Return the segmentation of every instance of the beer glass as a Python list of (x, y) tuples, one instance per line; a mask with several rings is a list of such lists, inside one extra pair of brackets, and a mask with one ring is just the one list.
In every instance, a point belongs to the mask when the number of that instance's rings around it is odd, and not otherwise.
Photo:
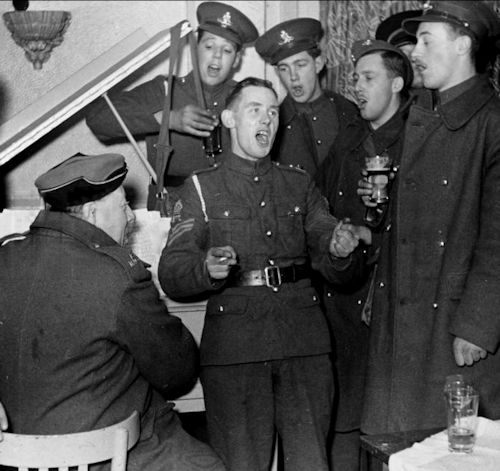
[(388, 191), (389, 177), (392, 167), (392, 160), (386, 151), (383, 153), (365, 158), (365, 169), (367, 172), (368, 181), (373, 184), (373, 191), (370, 200), (375, 203), (380, 204), (388, 203), (389, 198)]

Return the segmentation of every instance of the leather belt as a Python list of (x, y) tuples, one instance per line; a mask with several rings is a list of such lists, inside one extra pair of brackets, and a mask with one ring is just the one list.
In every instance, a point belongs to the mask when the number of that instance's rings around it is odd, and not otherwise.
[(253, 270), (238, 272), (230, 284), (234, 286), (267, 286), (275, 289), (284, 283), (291, 283), (311, 277), (311, 271), (308, 265), (304, 264), (301, 265), (293, 265), (285, 267), (279, 267), (274, 265), (270, 265), (261, 270)]

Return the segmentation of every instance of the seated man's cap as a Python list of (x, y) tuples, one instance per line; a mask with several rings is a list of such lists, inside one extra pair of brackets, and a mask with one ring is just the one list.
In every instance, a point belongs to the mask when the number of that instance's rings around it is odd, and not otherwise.
[(124, 157), (119, 154), (85, 155), (78, 153), (52, 168), (37, 178), (35, 184), (44, 200), (55, 209), (64, 209), (70, 206), (74, 206), (100, 199), (117, 189), (122, 183), (127, 173), (127, 168)]
[(489, 36), (496, 36), (499, 32), (499, 18), (491, 8), (483, 1), (474, 1), (462, 0), (458, 1), (436, 0), (424, 2), (422, 15), (414, 18), (407, 19), (403, 21), (403, 29), (409, 33), (415, 35), (419, 25), (422, 22), (442, 22), (454, 24), (465, 28), (475, 35), (479, 41)]
[(372, 52), (378, 52), (389, 51), (397, 54), (402, 58), (405, 65), (406, 74), (403, 78), (405, 87), (411, 86), (413, 79), (413, 70), (410, 62), (407, 56), (402, 50), (386, 41), (375, 39), (366, 39), (362, 40), (354, 41), (351, 51), (351, 58), (355, 65), (359, 59), (365, 55)]
[(258, 36), (258, 31), (250, 19), (234, 7), (218, 2), (204, 2), (199, 5), (197, 9), (197, 19), (199, 24), (198, 28), (222, 37), (235, 43), (240, 47), (246, 44), (253, 42)]
[(255, 48), (259, 55), (268, 63), (274, 65), (284, 59), (300, 52), (305, 51), (319, 47), (319, 42), (323, 34), (321, 23), (318, 20), (310, 18), (299, 18), (286, 21), (274, 26), (258, 38), (255, 44)]
[(381, 22), (377, 28), (375, 34), (375, 38), (386, 41), (395, 46), (400, 47), (409, 44), (416, 44), (416, 37), (413, 35), (405, 31), (402, 27), (402, 22), (407, 19), (421, 16), (423, 10), (411, 10), (400, 12), (390, 16)]

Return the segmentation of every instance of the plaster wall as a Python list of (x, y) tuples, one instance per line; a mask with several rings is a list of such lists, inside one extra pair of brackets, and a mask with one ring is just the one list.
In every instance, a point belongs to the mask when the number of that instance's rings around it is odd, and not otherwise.
[[(130, 34), (138, 28), (142, 28), (149, 36), (168, 28), (186, 18), (194, 28), (197, 24), (195, 11), (200, 1), (30, 1), (30, 10), (66, 10), (71, 12), (72, 20), (62, 43), (53, 50), (50, 58), (40, 70), (35, 70), (30, 62), (25, 58), (23, 50), (15, 44), (3, 22), (0, 27), (0, 123), (5, 122)], [(17, 208), (41, 207), (41, 201), (33, 184), (37, 176), (66, 158), (78, 152), (93, 154), (108, 152), (122, 153), (126, 158), (129, 168), (126, 184), (134, 190), (135, 197), (133, 203), (136, 208), (145, 207), (148, 175), (129, 143), (105, 146), (94, 137), (84, 122), (85, 108), (0, 167), (0, 207)], [(258, 1), (226, 1), (242, 11), (253, 21), (260, 33), (281, 21), (301, 16), (306, 16), (319, 19), (320, 1), (282, 1), (262, 0)], [(267, 78), (274, 83), (282, 99), (284, 92), (272, 67), (266, 66), (252, 47), (246, 49), (242, 65), (233, 78), (238, 80), (250, 75)], [(168, 70), (168, 50), (118, 84), (117, 88), (129, 89), (160, 74), (166, 74)], [(180, 76), (190, 71), (189, 55), (184, 54), (180, 66)], [(13, 10), (12, 2), (0, 0), (0, 13)], [(144, 143), (139, 140), (139, 146), (145, 151)]]

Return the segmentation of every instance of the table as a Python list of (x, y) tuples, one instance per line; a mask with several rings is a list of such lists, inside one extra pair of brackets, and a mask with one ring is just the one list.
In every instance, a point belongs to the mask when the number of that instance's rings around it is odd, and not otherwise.
[(363, 452), (363, 465), (371, 471), (382, 469), (386, 469), (390, 455), (413, 445), (414, 443), (419, 442), (430, 436), (443, 430), (443, 427), (429, 429), (373, 435), (361, 435), (361, 448)]

